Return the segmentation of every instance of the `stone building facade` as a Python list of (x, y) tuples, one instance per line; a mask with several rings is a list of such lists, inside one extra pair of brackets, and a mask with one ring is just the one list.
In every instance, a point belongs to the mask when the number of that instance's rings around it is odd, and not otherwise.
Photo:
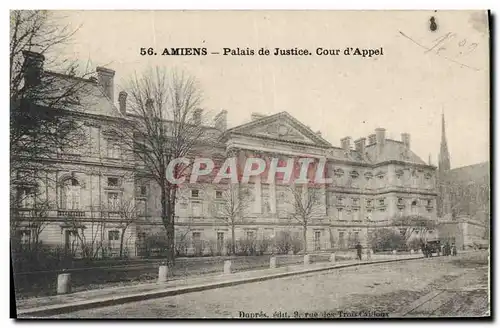
[[(410, 134), (403, 133), (400, 140), (387, 139), (385, 129), (378, 128), (369, 136), (359, 138), (353, 142), (351, 137), (342, 138), (340, 147), (334, 146), (324, 139), (319, 132), (313, 131), (286, 112), (267, 116), (253, 114), (248, 123), (227, 129), (227, 111), (221, 111), (210, 128), (220, 135), (217, 152), (221, 157), (236, 156), (241, 162), (250, 157), (260, 157), (269, 162), (273, 157), (283, 161), (309, 158), (325, 163), (325, 178), (332, 178), (331, 182), (314, 185), (319, 194), (314, 213), (307, 224), (308, 250), (321, 250), (335, 248), (346, 248), (356, 241), (366, 244), (371, 231), (376, 228), (390, 226), (394, 217), (405, 215), (418, 215), (436, 219), (436, 167), (427, 164), (411, 151)], [(97, 79), (87, 80), (92, 90), (89, 94), (94, 104), (84, 112), (77, 113), (89, 131), (86, 146), (47, 162), (46, 183), (42, 188), (45, 199), (51, 200), (51, 209), (46, 213), (50, 223), (41, 231), (40, 238), (47, 244), (77, 247), (81, 240), (76, 234), (84, 232), (87, 241), (102, 241), (112, 253), (116, 253), (124, 222), (109, 209), (124, 200), (134, 200), (140, 218), (127, 227), (124, 240), (128, 255), (140, 255), (141, 248), (148, 236), (162, 231), (160, 212), (161, 202), (157, 186), (151, 181), (139, 181), (136, 176), (134, 159), (123, 151), (123, 145), (108, 132), (108, 124), (127, 119), (126, 94), (121, 91), (115, 106), (113, 70), (97, 68)], [(229, 185), (208, 183), (186, 184), (180, 186), (176, 209), (176, 234), (178, 241), (189, 240), (189, 250), (201, 241), (206, 241), (204, 248), (215, 247), (224, 253), (224, 245), (232, 236), (232, 228), (217, 210), (225, 204), (224, 192)], [(278, 182), (269, 184), (266, 179), (255, 177), (248, 185), (248, 205), (234, 227), (236, 240), (244, 238), (272, 238), (284, 230), (302, 237), (303, 227), (290, 217), (290, 186)], [(28, 199), (19, 205), (28, 217), (34, 202)], [(23, 239), (30, 239), (29, 225), (19, 227)]]

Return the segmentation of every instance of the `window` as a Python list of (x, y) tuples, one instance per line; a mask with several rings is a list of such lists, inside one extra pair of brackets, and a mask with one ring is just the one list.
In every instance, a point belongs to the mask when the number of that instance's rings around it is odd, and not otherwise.
[(253, 239), (255, 234), (254, 235), (254, 231), (247, 231), (246, 234), (247, 239)]
[(357, 179), (359, 177), (359, 173), (356, 171), (352, 171), (351, 170), (350, 175), (353, 179)]
[(335, 176), (338, 177), (342, 177), (344, 173), (344, 171), (343, 170), (339, 168), (340, 169), (335, 169), (334, 172)]
[(432, 207), (432, 200), (428, 199), (430, 200), (427, 200), (427, 207)]
[(355, 206), (359, 206), (359, 198), (353, 198), (352, 201), (352, 205)]
[(199, 232), (194, 232), (193, 231), (192, 236), (193, 241), (199, 241), (201, 238), (201, 233)]
[(353, 209), (353, 220), (356, 221), (360, 221), (359, 214), (359, 210), (357, 209)]
[(220, 253), (223, 251), (224, 247), (224, 232), (217, 232), (217, 252)]
[(371, 172), (366, 172), (364, 175), (366, 179), (366, 180), (370, 180), (373, 176), (373, 173)]
[(342, 206), (344, 205), (343, 198), (344, 197), (339, 197), (341, 196), (337, 197), (337, 204), (338, 206)]
[(144, 199), (140, 199), (136, 201), (137, 205), (137, 214), (140, 216), (146, 216), (146, 201)]
[(321, 231), (315, 231), (314, 234), (314, 247), (315, 251), (317, 251), (321, 249)]
[(359, 236), (359, 232), (355, 231), (357, 232), (354, 232), (354, 240), (356, 243), (360, 241)]
[(108, 231), (108, 240), (111, 241), (118, 241), (119, 239), (119, 231), (117, 230), (112, 230)]
[(63, 209), (74, 210), (78, 210), (80, 207), (81, 188), (77, 180), (73, 178), (71, 178), (64, 181), (62, 189), (61, 206)]
[(368, 207), (372, 207), (373, 205), (372, 200), (368, 199), (366, 201), (366, 206)]
[(108, 143), (109, 145), (107, 149), (107, 156), (110, 158), (120, 158), (121, 152), (120, 146), (117, 142), (109, 141)]
[(411, 211), (413, 215), (418, 214), (417, 200), (413, 200), (415, 201), (412, 201), (411, 206)]
[(223, 197), (223, 192), (218, 190), (217, 192), (216, 190), (215, 196), (216, 194), (216, 199), (222, 199)]
[(199, 190), (195, 189), (192, 189), (191, 192), (191, 197), (196, 198), (200, 197), (199, 196)]
[(108, 201), (108, 209), (113, 210), (118, 210), (120, 199), (120, 194), (117, 192), (109, 192), (107, 193)]
[(139, 189), (139, 192), (140, 196), (144, 196), (143, 197), (147, 196), (147, 187), (145, 185), (141, 185)]
[(338, 245), (340, 249), (345, 249), (345, 233), (343, 232), (339, 232), (339, 240)]
[(65, 246), (66, 250), (70, 250), (73, 251), (77, 248), (79, 244), (78, 231), (76, 230), (66, 230), (65, 233)]
[(378, 200), (379, 204), (379, 206), (385, 206), (385, 199), (381, 198), (383, 199), (380, 199)]
[(19, 236), (21, 244), (29, 244), (31, 241), (31, 230), (20, 230), (19, 232)]
[(202, 212), (203, 208), (202, 207), (202, 203), (196, 201), (191, 203), (192, 216), (195, 217), (200, 217), (202, 216)]
[(23, 187), (19, 188), (19, 206), (23, 208), (32, 208), (34, 204), (33, 193), (31, 188), (30, 188)]
[(116, 177), (108, 177), (107, 179), (107, 183), (108, 187), (118, 187), (119, 185), (119, 179)]

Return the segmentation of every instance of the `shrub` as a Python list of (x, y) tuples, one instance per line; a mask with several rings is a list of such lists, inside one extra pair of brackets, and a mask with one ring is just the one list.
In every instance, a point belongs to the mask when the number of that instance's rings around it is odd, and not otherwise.
[(275, 246), (278, 254), (288, 254), (291, 249), (292, 249), (291, 236), (290, 232), (286, 231), (280, 231), (275, 238)]
[(370, 238), (369, 243), (374, 250), (379, 251), (388, 250), (401, 249), (405, 245), (405, 241), (401, 234), (393, 229), (385, 228), (381, 228), (376, 230), (372, 233)]
[(256, 255), (256, 243), (255, 239), (249, 238), (242, 238), (237, 241), (237, 255), (243, 255), (245, 256)]
[(256, 241), (256, 245), (258, 252), (259, 255), (263, 255), (264, 253), (268, 252), (272, 245), (272, 240), (268, 238), (264, 237), (265, 238)]
[(292, 236), (291, 241), (291, 249), (293, 253), (293, 254), (297, 254), (302, 250), (303, 250), (303, 239), (297, 236)]

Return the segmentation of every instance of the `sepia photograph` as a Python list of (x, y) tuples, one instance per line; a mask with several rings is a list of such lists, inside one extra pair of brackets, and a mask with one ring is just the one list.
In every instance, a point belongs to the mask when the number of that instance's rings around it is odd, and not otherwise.
[(301, 10), (30, 10), (10, 10), (10, 189), (10, 253), (11, 297), (16, 319), (214, 319), (275, 320), (320, 319), (339, 320), (449, 318), (492, 318), (491, 300), (490, 111), (491, 12), (484, 10), (393, 10), (365, 11)]

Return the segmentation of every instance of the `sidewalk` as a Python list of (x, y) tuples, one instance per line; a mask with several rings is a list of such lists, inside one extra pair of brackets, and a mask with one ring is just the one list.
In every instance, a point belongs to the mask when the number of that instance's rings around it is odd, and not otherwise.
[(54, 296), (17, 300), (16, 305), (18, 317), (44, 316), (69, 312), (96, 307), (100, 307), (176, 295), (180, 294), (230, 286), (279, 278), (358, 265), (364, 265), (422, 258), (421, 254), (413, 255), (375, 255), (371, 261), (364, 261), (351, 260), (332, 263), (328, 262), (314, 263), (306, 266), (302, 265), (285, 266), (274, 269), (265, 269), (239, 272), (230, 274), (212, 274), (199, 277), (188, 277), (183, 279), (173, 280), (161, 284), (155, 283), (136, 284), (130, 286), (107, 288)]

